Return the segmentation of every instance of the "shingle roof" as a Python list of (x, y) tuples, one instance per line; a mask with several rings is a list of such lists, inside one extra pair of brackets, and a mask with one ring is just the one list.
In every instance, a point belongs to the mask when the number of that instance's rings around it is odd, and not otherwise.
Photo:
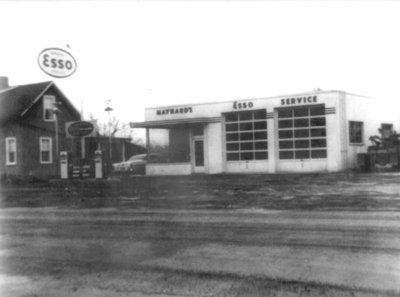
[[(46, 90), (52, 86), (56, 86), (51, 80), (46, 82), (36, 83), (12, 87), (0, 91), (0, 125), (8, 121), (19, 117), (35, 103), (39, 96), (43, 94)], [(77, 112), (70, 102), (68, 102), (71, 107)]]

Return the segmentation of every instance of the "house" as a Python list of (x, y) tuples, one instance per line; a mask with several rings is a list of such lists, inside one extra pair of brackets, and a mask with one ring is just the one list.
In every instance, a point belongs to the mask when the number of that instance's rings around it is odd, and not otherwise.
[(59, 176), (58, 156), (60, 151), (70, 151), (73, 145), (71, 139), (66, 137), (65, 128), (66, 122), (80, 120), (81, 116), (79, 112), (55, 84), (51, 81), (17, 86), (8, 86), (8, 77), (0, 77), (0, 177), (5, 178), (25, 178), (32, 177), (42, 179), (46, 179)]
[(382, 121), (397, 125), (398, 119), (389, 115), (390, 107), (375, 99), (336, 90), (326, 91), (317, 89), (311, 92), (253, 99), (234, 100), (230, 101), (156, 107), (145, 109), (145, 122), (130, 123), (132, 128), (146, 128), (148, 153), (157, 153), (160, 157), (145, 166), (147, 175), (242, 173), (274, 173), (337, 172), (357, 167), (357, 155), (367, 151), (370, 136), (375, 134)]

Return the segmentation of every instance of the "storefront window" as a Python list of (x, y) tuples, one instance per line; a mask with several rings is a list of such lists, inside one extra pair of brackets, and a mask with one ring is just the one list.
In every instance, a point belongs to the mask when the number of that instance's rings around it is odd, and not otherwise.
[(319, 106), (290, 108), (278, 109), (278, 126), (279, 148), (279, 158), (283, 160), (292, 159), (313, 159), (326, 158), (327, 156), (326, 128), (325, 107), (324, 105), (317, 105)]
[(155, 157), (148, 162), (155, 163), (181, 163), (190, 161), (190, 129), (187, 127), (175, 127), (177, 128), (163, 129), (149, 129), (149, 151)]
[(266, 114), (266, 110), (260, 110), (226, 113), (225, 115), (226, 147), (227, 161), (259, 160), (264, 160), (268, 159), (267, 125)]

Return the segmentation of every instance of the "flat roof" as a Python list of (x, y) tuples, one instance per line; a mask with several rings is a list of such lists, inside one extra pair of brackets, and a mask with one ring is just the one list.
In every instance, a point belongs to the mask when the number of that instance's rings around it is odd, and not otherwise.
[(168, 105), (156, 106), (150, 107), (146, 107), (145, 110), (165, 108), (181, 107), (187, 105), (193, 106), (206, 105), (218, 103), (227, 103), (237, 101), (246, 101), (259, 100), (274, 99), (283, 97), (287, 97), (302, 96), (311, 94), (315, 94), (338, 93), (342, 93), (355, 96), (367, 98), (371, 98), (370, 97), (347, 92), (339, 90), (316, 90), (314, 91), (306, 92), (290, 94), (286, 94), (273, 96), (264, 97), (250, 98), (242, 99), (244, 98), (238, 98), (230, 100), (218, 101), (213, 101), (198, 103), (187, 103)]

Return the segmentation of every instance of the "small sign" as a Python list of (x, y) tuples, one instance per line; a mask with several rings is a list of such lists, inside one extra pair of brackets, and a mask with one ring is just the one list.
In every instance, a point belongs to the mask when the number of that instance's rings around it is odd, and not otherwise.
[(64, 78), (72, 75), (77, 69), (77, 65), (76, 61), (72, 55), (68, 52), (62, 49), (58, 48), (47, 48), (40, 53), (38, 57), (38, 63), (40, 68), (47, 74), (53, 77), (60, 78)]
[(83, 137), (88, 136), (95, 132), (95, 127), (93, 123), (92, 122), (84, 121), (77, 121), (75, 122), (70, 122), (66, 123), (66, 130), (67, 136), (72, 137)]

